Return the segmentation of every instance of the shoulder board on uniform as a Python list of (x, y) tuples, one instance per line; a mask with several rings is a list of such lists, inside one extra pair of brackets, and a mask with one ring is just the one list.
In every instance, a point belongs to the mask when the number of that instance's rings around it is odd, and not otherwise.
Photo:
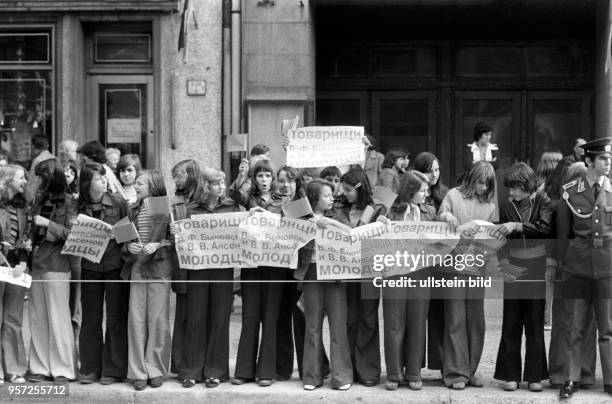
[(576, 180), (574, 180), (570, 182), (563, 185), (562, 187), (565, 191), (566, 190), (576, 185), (579, 182)]

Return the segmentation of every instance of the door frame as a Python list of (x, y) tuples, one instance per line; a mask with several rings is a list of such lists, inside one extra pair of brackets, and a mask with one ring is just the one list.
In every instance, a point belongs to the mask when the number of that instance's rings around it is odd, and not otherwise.
[(85, 133), (86, 141), (96, 140), (100, 140), (101, 136), (99, 124), (99, 84), (143, 84), (147, 86), (147, 100), (146, 104), (147, 114), (146, 143), (146, 148), (144, 155), (147, 167), (156, 167), (158, 162), (156, 158), (158, 147), (154, 134), (155, 123), (154, 106), (154, 77), (151, 75), (90, 75), (88, 78), (88, 91), (89, 93), (86, 111), (87, 116), (86, 121), (87, 127), (96, 129)]

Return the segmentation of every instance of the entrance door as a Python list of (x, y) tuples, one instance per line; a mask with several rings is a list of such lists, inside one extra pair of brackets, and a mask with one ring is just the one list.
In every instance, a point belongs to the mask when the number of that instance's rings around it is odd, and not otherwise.
[(372, 92), (372, 120), (373, 132), (378, 138), (379, 150), (384, 153), (390, 150), (399, 148), (406, 150), (410, 153), (411, 159), (419, 153), (425, 151), (436, 151), (436, 99), (437, 91), (386, 91), (384, 92)]
[(93, 129), (88, 140), (98, 140), (106, 147), (116, 147), (122, 144), (132, 152), (139, 155), (144, 166), (151, 167), (155, 165), (155, 145), (153, 135), (153, 76), (101, 75), (90, 77), (89, 127)]

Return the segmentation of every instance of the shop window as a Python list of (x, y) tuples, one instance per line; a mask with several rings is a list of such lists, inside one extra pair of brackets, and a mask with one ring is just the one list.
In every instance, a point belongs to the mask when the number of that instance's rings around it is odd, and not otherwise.
[(54, 90), (52, 52), (52, 28), (31, 30), (21, 27), (17, 29), (6, 28), (0, 31), (0, 133), (1, 147), (9, 151), (14, 161), (27, 166), (32, 158), (30, 147), (32, 136), (39, 134), (47, 136), (52, 145), (54, 126), (54, 117), (53, 94)]
[(429, 120), (429, 101), (425, 99), (381, 99), (378, 113), (380, 114), (379, 122), (380, 150), (385, 151), (398, 148), (408, 150), (413, 157), (419, 152), (426, 150), (428, 146)]
[(583, 76), (587, 75), (585, 58), (591, 57), (584, 48), (576, 46), (568, 46), (566, 47), (529, 47), (525, 48), (526, 69), (528, 76), (538, 77), (555, 76)]

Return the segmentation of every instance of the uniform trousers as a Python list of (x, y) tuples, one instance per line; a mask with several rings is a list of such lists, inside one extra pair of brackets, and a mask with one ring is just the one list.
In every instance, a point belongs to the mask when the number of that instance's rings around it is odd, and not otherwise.
[[(426, 325), (429, 307), (430, 287), (400, 288), (383, 288), (384, 347), (387, 372), (387, 380), (401, 382), (405, 380), (409, 382), (416, 382), (421, 380), (421, 368), (425, 353)], [(428, 274), (430, 270), (424, 269), (412, 275), (411, 278), (418, 280), (423, 274)]]
[(32, 282), (29, 301), (31, 338), (29, 362), (29, 369), (32, 374), (39, 374), (50, 377), (62, 376), (71, 379), (75, 379), (75, 341), (71, 321), (69, 302), (70, 289), (69, 284), (70, 272), (53, 272), (34, 270), (32, 274)]
[[(145, 380), (160, 376), (166, 377), (170, 359), (171, 338), (169, 313), (171, 285), (167, 281), (170, 277), (158, 278), (150, 278), (133, 269), (131, 277), (133, 281), (130, 286), (128, 325), (128, 378), (132, 380)], [(150, 282), (137, 282), (139, 281), (152, 281)]]
[(369, 281), (363, 282), (347, 282), (347, 331), (354, 375), (354, 380), (367, 381), (379, 381), (381, 370), (380, 344), (378, 311), (380, 300), (380, 290)]
[[(85, 375), (93, 373), (97, 375), (125, 378), (127, 373), (127, 362), (128, 348), (127, 325), (129, 297), (129, 284), (120, 282), (84, 282), (81, 286), (82, 323), (79, 338), (79, 347), (81, 367), (80, 372)], [(120, 281), (121, 268), (103, 272), (81, 269), (81, 279), (88, 281)], [(103, 335), (103, 307), (106, 302), (106, 329)]]
[(1, 329), (0, 333), (1, 341), (0, 347), (2, 351), (2, 366), (0, 366), (0, 378), (10, 379), (11, 375), (23, 375), (26, 370), (26, 356), (22, 330), (24, 298), (26, 288), (6, 283), (0, 281), (0, 297)]
[[(468, 382), (475, 374), (483, 351), (485, 331), (484, 300), (484, 288), (457, 287), (455, 288), (447, 288), (446, 292), (447, 298), (444, 302), (445, 328), (443, 347), (443, 378), (445, 385), (450, 386), (456, 382)], [(462, 275), (456, 277), (468, 281), (470, 276)]]
[[(188, 271), (188, 281), (196, 281), (187, 284), (186, 303), (186, 324), (182, 350), (184, 356), (180, 362), (182, 367), (179, 375), (183, 378), (193, 379), (200, 382), (209, 378), (214, 378), (225, 381), (229, 380), (229, 331), (231, 308), (233, 297), (233, 268), (215, 269), (193, 270)], [(197, 282), (199, 281), (228, 281), (224, 282)]]
[[(276, 367), (277, 325), (282, 294), (284, 284), (280, 282), (269, 282), (267, 281), (281, 280), (283, 275), (282, 269), (270, 267), (260, 267), (256, 268), (243, 268), (241, 272), (241, 280), (257, 282), (242, 282), (242, 326), (236, 362), (235, 377), (248, 380), (256, 378), (266, 380), (270, 380), (276, 378)], [(261, 340), (259, 339), (260, 331), (261, 322)]]
[(565, 381), (580, 381), (583, 360), (582, 356), (583, 342), (585, 334), (588, 330), (587, 323), (589, 310), (594, 310), (599, 336), (598, 341), (604, 384), (612, 385), (612, 300), (611, 296), (612, 287), (611, 283), (612, 278), (593, 279), (572, 275), (568, 275), (565, 280), (563, 290), (564, 295), (570, 298), (567, 303), (570, 315), (569, 322), (569, 328), (566, 337), (568, 345), (566, 377)]
[[(331, 384), (334, 389), (353, 382), (353, 372), (348, 343), (347, 328), (347, 308), (346, 285), (340, 282), (305, 282), (303, 287), (305, 316), (306, 325), (304, 347), (304, 366), (303, 385), (322, 386), (324, 376), (323, 367), (322, 329), (324, 314), (327, 313), (329, 322), (330, 338), (331, 373)], [(316, 264), (311, 264), (306, 274), (305, 280), (316, 280)]]
[[(549, 378), (551, 384), (563, 384), (566, 380), (566, 365), (568, 348), (566, 334), (568, 333), (571, 307), (570, 300), (561, 298), (562, 283), (556, 283), (555, 288), (559, 290), (558, 296), (553, 300), (552, 313), (552, 326), (550, 343), (549, 348)], [(587, 384), (591, 385), (595, 383), (596, 359), (596, 348), (597, 332), (593, 310), (592, 309), (585, 312), (585, 330), (583, 335), (581, 353), (582, 362), (581, 369), (581, 377), (578, 381), (583, 384)]]

